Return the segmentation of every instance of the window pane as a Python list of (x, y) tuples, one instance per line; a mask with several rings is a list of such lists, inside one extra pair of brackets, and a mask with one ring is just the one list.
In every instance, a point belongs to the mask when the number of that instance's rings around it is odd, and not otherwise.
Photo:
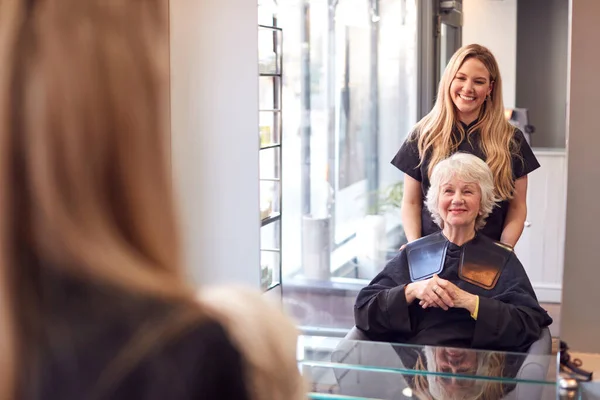
[(279, 260), (281, 252), (281, 247), (279, 239), (280, 226), (280, 220), (267, 220), (268, 223), (261, 228), (261, 250), (260, 254), (261, 264), (261, 285), (264, 291), (265, 290), (274, 285), (280, 283), (279, 268)]
[(259, 135), (261, 148), (269, 147), (275, 145), (280, 144), (281, 117), (281, 113), (276, 111), (259, 111)]
[(261, 216), (261, 220), (264, 220), (280, 212), (279, 205), (280, 195), (281, 191), (280, 186), (280, 180), (276, 179), (260, 179), (260, 200)]
[(281, 79), (277, 76), (259, 76), (259, 110), (279, 110), (279, 106), (278, 101), (279, 95), (278, 91), (279, 85), (278, 80)]
[(281, 169), (278, 164), (279, 162), (279, 157), (280, 147), (268, 147), (260, 150), (259, 156), (261, 180), (268, 179), (279, 179), (279, 176)]
[(276, 75), (281, 73), (281, 51), (282, 33), (279, 29), (262, 26), (259, 26), (258, 32), (259, 74)]
[(335, 45), (328, 56), (334, 59), (334, 71), (335, 91), (332, 100), (335, 105), (334, 138), (335, 144), (334, 185), (336, 193), (336, 200), (334, 209), (335, 229), (334, 242), (338, 245), (353, 236), (361, 219), (365, 212), (367, 189), (366, 161), (373, 137), (375, 125), (371, 119), (373, 110), (372, 95), (377, 94), (374, 90), (374, 80), (371, 74), (372, 62), (376, 57), (376, 49), (372, 42), (372, 30), (369, 5), (370, 1), (354, 0), (341, 0), (336, 8), (334, 19), (335, 33)]

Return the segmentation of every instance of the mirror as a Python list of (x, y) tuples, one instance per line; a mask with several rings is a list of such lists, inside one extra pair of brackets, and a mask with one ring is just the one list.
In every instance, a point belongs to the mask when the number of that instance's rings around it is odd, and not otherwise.
[(282, 275), (284, 303), (305, 332), (342, 336), (354, 325), (353, 306), (356, 295), (385, 265), (405, 240), (399, 210), (402, 193), (402, 175), (389, 163), (410, 130), (425, 112), (423, 104), (433, 104), (438, 79), (449, 58), (461, 44), (479, 43), (490, 48), (498, 60), (502, 76), (507, 119), (524, 131), (542, 167), (530, 174), (527, 199), (529, 210), (523, 233), (515, 250), (526, 269), (539, 299), (555, 320), (550, 331), (555, 338), (559, 335), (565, 228), (566, 157), (565, 152), (567, 63), (569, 0), (444, 1), (436, 0), (278, 0), (277, 5), (278, 24), (283, 29), (282, 150)]

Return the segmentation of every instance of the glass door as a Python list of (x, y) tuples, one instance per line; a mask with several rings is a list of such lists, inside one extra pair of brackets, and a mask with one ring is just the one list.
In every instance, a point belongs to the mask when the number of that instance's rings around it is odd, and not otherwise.
[(437, 40), (438, 44), (438, 61), (437, 76), (436, 83), (440, 80), (444, 70), (450, 59), (456, 50), (462, 46), (462, 0), (458, 1), (449, 1), (441, 0), (439, 4), (439, 10), (437, 18), (438, 22), (438, 36)]

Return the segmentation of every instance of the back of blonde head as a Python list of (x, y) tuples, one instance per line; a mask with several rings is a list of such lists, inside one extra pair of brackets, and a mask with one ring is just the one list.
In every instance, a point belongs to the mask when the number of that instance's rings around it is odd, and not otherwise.
[(132, 1), (112, 0), (66, 0), (28, 1), (7, 0), (0, 2), (0, 184), (0, 318), (0, 400), (13, 399), (23, 366), (24, 353), (36, 331), (34, 317), (39, 313), (38, 288), (43, 291), (44, 279), (38, 282), (42, 287), (34, 287), (32, 279), (50, 269), (56, 276), (67, 276), (157, 298), (169, 298), (192, 302), (192, 294), (183, 286), (180, 269), (179, 242), (173, 209), (167, 154), (168, 144), (166, 112), (168, 67), (166, 3), (159, 0)]
[[(438, 92), (435, 104), (431, 112), (418, 123), (415, 129), (415, 133), (421, 159), (426, 155), (430, 155), (430, 162), (428, 167), (429, 175), (436, 164), (457, 150), (460, 142), (468, 133), (479, 130), (481, 137), (482, 150), (487, 157), (486, 161), (494, 175), (495, 188), (500, 198), (509, 199), (513, 197), (514, 185), (511, 157), (516, 151), (516, 144), (514, 140), (514, 127), (505, 119), (502, 92), (502, 80), (496, 59), (488, 49), (480, 45), (471, 44), (458, 49), (450, 60), (439, 83)], [(481, 109), (478, 122), (466, 132), (458, 122), (456, 109), (451, 97), (450, 86), (456, 74), (464, 62), (472, 57), (483, 63), (489, 73), (493, 88), (489, 97), (484, 103)], [(460, 137), (458, 141), (454, 140), (453, 129), (457, 129)]]
[(206, 312), (220, 322), (226, 329), (243, 356), (245, 375), (251, 400), (295, 400), (306, 399), (307, 387), (299, 372), (296, 355), (298, 332), (291, 320), (284, 315), (279, 305), (269, 303), (259, 294), (246, 288), (238, 287), (222, 287), (203, 290), (200, 297), (206, 308)]

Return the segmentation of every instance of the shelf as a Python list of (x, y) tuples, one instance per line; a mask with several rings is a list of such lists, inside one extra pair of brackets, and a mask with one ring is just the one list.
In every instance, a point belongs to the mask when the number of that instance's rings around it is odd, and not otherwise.
[(268, 291), (273, 289), (281, 285), (281, 283), (279, 282), (273, 282), (269, 287), (264, 290), (267, 291)]
[[(266, 19), (261, 20), (261, 7), (264, 3), (259, 0), (258, 49), (259, 120), (258, 125), (260, 205), (260, 215), (261, 220), (260, 239), (261, 288), (264, 293), (281, 293), (281, 205), (281, 192), (282, 110), (283, 61), (282, 54), (283, 30), (277, 26), (277, 18), (276, 13), (265, 15)], [(266, 14), (270, 12), (264, 7)]]
[(282, 32), (282, 28), (273, 26), (258, 24), (259, 28), (271, 30)]
[(265, 226), (273, 222), (280, 220), (281, 216), (282, 215), (278, 212), (275, 212), (268, 217), (262, 220), (261, 222), (261, 226)]
[(262, 252), (279, 253), (280, 253), (280, 249), (273, 249), (269, 248), (265, 248), (260, 250)]
[(264, 146), (262, 146), (261, 145), (260, 150), (265, 150), (275, 148), (280, 148), (281, 146), (281, 144), (280, 143), (277, 143), (268, 145)]
[(281, 282), (277, 282), (279, 281), (271, 283), (268, 287), (263, 287), (265, 286), (261, 284), (261, 288), (263, 293), (266, 293), (276, 288), (281, 285)]
[(282, 74), (280, 73), (259, 73), (259, 76), (262, 77), (273, 77), (282, 78)]

